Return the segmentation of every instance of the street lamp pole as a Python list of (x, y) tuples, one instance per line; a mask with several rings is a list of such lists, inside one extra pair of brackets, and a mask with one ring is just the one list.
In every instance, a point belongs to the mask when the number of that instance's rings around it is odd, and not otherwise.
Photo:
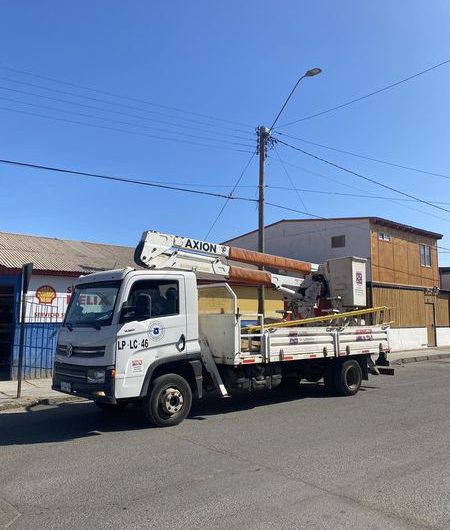
[[(259, 179), (258, 218), (258, 252), (265, 252), (265, 240), (264, 236), (265, 228), (265, 210), (264, 206), (265, 196), (265, 162), (267, 154), (267, 148), (270, 135), (282, 113), (296, 90), (302, 80), (306, 77), (312, 77), (321, 73), (321, 68), (314, 68), (309, 70), (298, 79), (285, 101), (273, 122), (270, 128), (263, 126), (259, 126), (257, 130), (257, 147), (259, 155)], [(258, 293), (258, 313), (264, 316), (265, 310), (265, 299), (264, 286), (259, 286)]]

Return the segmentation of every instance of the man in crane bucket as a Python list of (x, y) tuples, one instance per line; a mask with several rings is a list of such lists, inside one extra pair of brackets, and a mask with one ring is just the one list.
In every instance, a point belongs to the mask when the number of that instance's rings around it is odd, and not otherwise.
[[(273, 388), (290, 381), (297, 383), (303, 378), (313, 382), (323, 378), (328, 390), (343, 395), (355, 395), (370, 372), (379, 373), (369, 355), (388, 352), (387, 325), (361, 325), (361, 314), (382, 312), (384, 308), (354, 311), (355, 306), (365, 306), (365, 259), (343, 258), (318, 265), (197, 240), (150, 231), (144, 233), (135, 253), (135, 260), (144, 270), (130, 268), (91, 274), (78, 279), (58, 339), (52, 388), (59, 391), (90, 398), (102, 409), (119, 410), (131, 402), (140, 402), (147, 420), (158, 426), (177, 425), (188, 415), (194, 396), (200, 399), (205, 391), (214, 391), (224, 397), (233, 392), (252, 392), (262, 388)], [(257, 326), (245, 327), (238, 309), (236, 296), (229, 281), (246, 285), (265, 285), (282, 291), (298, 316), (316, 310), (325, 299), (336, 299), (344, 309), (353, 309), (336, 316), (336, 307), (329, 309), (327, 316), (307, 320), (265, 324), (263, 315), (253, 315)], [(230, 265), (230, 260), (289, 271), (289, 276)], [(210, 281), (205, 285), (198, 285), (198, 279)], [(344, 317), (349, 325), (341, 326)]]

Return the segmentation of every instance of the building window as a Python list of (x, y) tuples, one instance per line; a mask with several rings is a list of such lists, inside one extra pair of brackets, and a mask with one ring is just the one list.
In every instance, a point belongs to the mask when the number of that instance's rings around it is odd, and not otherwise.
[(421, 266), (426, 267), (431, 267), (431, 247), (428, 245), (420, 244), (420, 256)]
[(382, 241), (390, 241), (391, 239), (391, 237), (389, 233), (385, 232), (379, 232), (378, 235), (378, 239)]
[(345, 247), (345, 235), (341, 235), (339, 236), (335, 236), (331, 237), (331, 247), (334, 248), (340, 248)]

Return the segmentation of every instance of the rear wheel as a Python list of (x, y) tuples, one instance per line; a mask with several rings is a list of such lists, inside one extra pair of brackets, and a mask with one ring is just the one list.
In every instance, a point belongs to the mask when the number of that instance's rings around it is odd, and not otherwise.
[(360, 365), (356, 360), (350, 359), (336, 365), (334, 372), (334, 383), (338, 394), (345, 396), (355, 395), (360, 389), (362, 381), (362, 373)]
[(147, 395), (143, 401), (143, 410), (146, 417), (151, 423), (157, 426), (163, 427), (176, 425), (182, 422), (188, 416), (192, 403), (192, 392), (189, 383), (182, 377), (177, 374), (164, 374), (155, 379), (151, 384)]

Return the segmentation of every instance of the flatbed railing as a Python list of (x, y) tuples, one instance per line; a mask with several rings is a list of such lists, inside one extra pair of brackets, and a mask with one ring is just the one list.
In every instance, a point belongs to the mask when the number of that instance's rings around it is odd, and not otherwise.
[[(373, 308), (369, 308), (321, 316), (282, 322), (271, 323), (263, 326), (267, 329), (275, 329), (289, 327), (295, 327), (320, 323), (327, 323), (334, 324), (335, 321), (340, 320), (345, 320), (341, 325), (346, 325), (351, 320), (356, 321), (365, 315), (372, 314), (375, 316), (373, 324), (382, 324), (389, 325), (393, 320), (385, 321), (386, 314), (390, 313), (390, 308), (386, 306), (380, 306)], [(250, 332), (258, 330), (262, 333), (261, 324), (257, 325), (247, 326), (242, 329), (242, 331)], [(356, 322), (357, 325), (370, 325), (365, 323)]]

